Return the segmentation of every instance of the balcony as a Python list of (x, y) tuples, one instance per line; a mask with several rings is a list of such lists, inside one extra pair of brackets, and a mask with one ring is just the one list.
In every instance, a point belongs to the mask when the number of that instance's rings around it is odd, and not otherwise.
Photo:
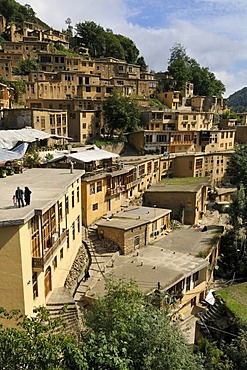
[(67, 238), (67, 231), (65, 228), (64, 230), (61, 234), (53, 243), (51, 247), (45, 250), (44, 249), (44, 253), (43, 257), (32, 257), (32, 266), (34, 271), (44, 271), (44, 266), (46, 263), (53, 255), (57, 249), (57, 248), (61, 246), (61, 245)]
[(121, 192), (125, 191), (125, 185), (120, 185), (115, 188), (113, 190), (112, 188), (108, 188), (106, 194), (108, 196), (110, 196), (121, 193)]
[(192, 145), (194, 143), (192, 139), (191, 141), (173, 141), (169, 144), (172, 145), (181, 145), (179, 146), (186, 145)]

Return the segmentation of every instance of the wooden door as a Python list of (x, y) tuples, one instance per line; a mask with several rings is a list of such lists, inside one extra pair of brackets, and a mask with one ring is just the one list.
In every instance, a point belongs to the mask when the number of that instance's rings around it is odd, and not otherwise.
[(50, 266), (46, 269), (45, 274), (45, 282), (44, 280), (45, 288), (45, 295), (46, 297), (48, 293), (52, 290), (51, 273), (51, 268)]

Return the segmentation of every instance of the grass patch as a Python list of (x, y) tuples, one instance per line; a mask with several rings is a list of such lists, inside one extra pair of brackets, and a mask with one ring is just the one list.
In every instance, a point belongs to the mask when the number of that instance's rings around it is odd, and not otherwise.
[(111, 139), (107, 139), (93, 140), (89, 141), (91, 142), (97, 146), (100, 147), (106, 145), (112, 145), (124, 142), (125, 141), (118, 138), (113, 138)]
[(209, 182), (207, 177), (186, 177), (184, 178), (180, 177), (177, 177), (173, 178), (167, 178), (163, 179), (158, 183), (165, 183), (169, 185), (182, 185), (199, 184), (208, 184)]
[(240, 283), (242, 284), (235, 285), (221, 289), (217, 291), (217, 295), (221, 297), (223, 300), (227, 308), (238, 318), (242, 321), (247, 322), (247, 283)]

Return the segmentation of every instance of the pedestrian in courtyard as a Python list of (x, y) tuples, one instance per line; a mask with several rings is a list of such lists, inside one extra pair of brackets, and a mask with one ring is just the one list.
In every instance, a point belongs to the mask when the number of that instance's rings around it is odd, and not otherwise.
[(18, 186), (15, 192), (15, 196), (18, 204), (19, 209), (21, 206), (24, 207), (24, 202), (23, 197), (24, 193), (22, 189), (19, 187)]
[(74, 166), (74, 162), (72, 160), (70, 163), (70, 173), (73, 173)]
[(30, 205), (30, 199), (31, 193), (32, 193), (30, 189), (26, 186), (24, 190), (24, 197), (26, 205)]
[(15, 208), (17, 206), (17, 202), (15, 194), (14, 194), (12, 198), (13, 204)]

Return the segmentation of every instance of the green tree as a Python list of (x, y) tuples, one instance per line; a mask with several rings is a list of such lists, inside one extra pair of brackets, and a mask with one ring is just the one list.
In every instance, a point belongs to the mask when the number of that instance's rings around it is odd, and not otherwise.
[(231, 155), (228, 166), (227, 171), (228, 174), (231, 178), (231, 182), (239, 187), (241, 182), (242, 183), (244, 188), (247, 189), (247, 145), (245, 144), (243, 145), (238, 145), (235, 150), (234, 154)]
[(225, 87), (223, 83), (215, 77), (214, 73), (210, 72), (209, 67), (201, 67), (196, 60), (191, 58), (187, 55), (186, 50), (181, 44), (175, 44), (171, 50), (171, 54), (168, 63), (168, 72), (172, 75), (176, 82), (175, 89), (182, 90), (185, 86), (187, 82), (192, 82), (194, 86), (194, 94), (204, 96), (216, 96), (221, 97), (225, 91)]
[(105, 32), (103, 27), (99, 25), (92, 21), (87, 21), (85, 22), (76, 24), (76, 31), (81, 38), (82, 38), (83, 42), (88, 49), (89, 47), (89, 52), (92, 57), (97, 57), (104, 56), (105, 47)]
[(137, 59), (137, 63), (141, 68), (141, 72), (146, 72), (148, 68), (148, 67), (143, 56), (141, 56)]
[(25, 81), (19, 79), (15, 81), (11, 81), (7, 82), (7, 86), (8, 85), (14, 89), (14, 101), (18, 103), (19, 102), (20, 102), (22, 96), (25, 92), (26, 90), (26, 86)]
[(229, 225), (224, 236), (223, 237), (221, 243), (221, 256), (219, 264), (220, 269), (219, 274), (226, 276), (242, 277), (246, 276), (247, 270), (247, 252), (246, 248), (247, 228), (247, 204), (246, 197), (247, 175), (247, 145), (240, 145), (236, 150), (234, 154), (230, 157), (227, 173), (231, 176), (231, 182), (237, 186), (238, 190), (233, 194), (233, 198), (228, 211), (229, 217), (228, 221)]
[(238, 336), (236, 337), (238, 338), (233, 339), (230, 344), (225, 344), (224, 349), (224, 351), (234, 364), (234, 369), (241, 370), (246, 370), (247, 368), (247, 333), (246, 326), (245, 326), (240, 329)]
[(133, 64), (137, 62), (137, 59), (139, 55), (139, 51), (134, 42), (129, 38), (125, 36), (118, 34), (117, 33), (116, 37), (119, 41), (122, 47), (124, 52), (124, 56), (123, 58), (127, 63), (131, 63)]
[(6, 18), (7, 22), (8, 23), (13, 22), (20, 23), (24, 21), (34, 22), (34, 23), (38, 21), (38, 20), (35, 15), (35, 13), (31, 6), (27, 4), (23, 5), (19, 4), (17, 1), (13, 0), (0, 0), (0, 14), (1, 14)]
[(115, 91), (108, 97), (104, 100), (103, 105), (103, 114), (106, 120), (109, 130), (111, 136), (113, 136), (115, 130), (123, 132), (126, 131), (136, 131), (140, 122), (140, 112), (138, 104), (130, 98), (122, 95)]
[(87, 313), (86, 322), (89, 327), (91, 327), (96, 336), (105, 335), (109, 343), (113, 343), (117, 348), (117, 353), (121, 353), (129, 362), (128, 370), (140, 369), (145, 370), (165, 370), (202, 369), (198, 357), (191, 353), (183, 337), (175, 325), (171, 324), (165, 312), (161, 312), (151, 305), (147, 304), (144, 296), (133, 282), (127, 283), (116, 281), (111, 281), (107, 283), (105, 296), (97, 300), (92, 311)]
[(190, 63), (189, 65), (190, 59), (187, 55), (186, 50), (182, 45), (178, 43), (173, 46), (170, 50), (171, 54), (170, 53), (170, 58), (168, 62), (168, 72), (172, 75), (176, 82), (175, 88), (176, 90), (180, 90), (184, 88), (187, 82), (190, 82), (192, 78), (191, 74)]
[(50, 370), (88, 370), (87, 361), (84, 355), (83, 349), (79, 349), (77, 341), (75, 337), (70, 336), (59, 333), (54, 334), (62, 324), (61, 319), (51, 320), (44, 306), (36, 311), (36, 316), (31, 318), (21, 315), (19, 311), (13, 311), (8, 313), (1, 307), (1, 319), (14, 320), (17, 326), (14, 328), (6, 328), (2, 325), (0, 328), (0, 368), (3, 370), (41, 370), (45, 369)]
[(73, 26), (71, 25), (72, 23), (71, 18), (67, 18), (65, 21), (65, 23), (67, 26), (67, 28), (65, 32), (69, 37), (72, 37), (73, 35)]
[(29, 75), (30, 72), (39, 70), (41, 68), (39, 64), (33, 59), (29, 59), (22, 60), (14, 70), (14, 74), (19, 75)]
[(211, 342), (206, 339), (201, 339), (196, 345), (194, 351), (194, 352), (199, 354), (203, 354), (203, 361), (204, 369), (207, 370), (234, 370), (233, 364), (231, 361), (223, 351), (217, 347), (217, 343), (215, 342)]
[(134, 42), (129, 38), (119, 34), (114, 34), (111, 29), (105, 29), (101, 26), (91, 21), (87, 21), (85, 22), (76, 24), (76, 31), (81, 38), (82, 38), (85, 45), (89, 50), (90, 55), (94, 58), (105, 57), (113, 57), (124, 60), (128, 63), (136, 63), (139, 55), (139, 51)]

